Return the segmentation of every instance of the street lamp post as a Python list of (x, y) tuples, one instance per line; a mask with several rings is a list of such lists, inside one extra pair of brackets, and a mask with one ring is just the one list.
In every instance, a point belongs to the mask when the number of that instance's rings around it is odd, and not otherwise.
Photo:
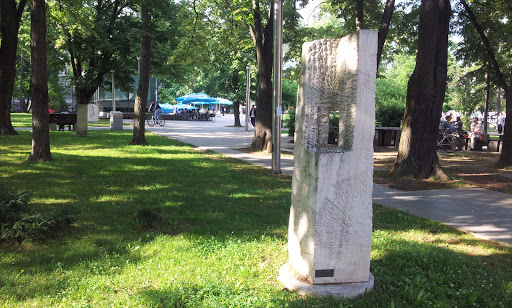
[(112, 111), (116, 111), (115, 98), (115, 80), (114, 78), (115, 70), (111, 70), (112, 76)]
[(248, 64), (246, 67), (247, 72), (246, 89), (246, 101), (245, 124), (245, 130), (248, 131), (249, 131), (249, 122), (250, 102), (250, 72), (251, 68)]
[(281, 163), (280, 159), (281, 145), (281, 119), (282, 109), (281, 105), (282, 97), (282, 28), (283, 26), (282, 21), (283, 17), (282, 12), (282, 0), (274, 0), (274, 29), (273, 76), (273, 120), (272, 137), (273, 141), (272, 164), (272, 170), (273, 174), (281, 174)]

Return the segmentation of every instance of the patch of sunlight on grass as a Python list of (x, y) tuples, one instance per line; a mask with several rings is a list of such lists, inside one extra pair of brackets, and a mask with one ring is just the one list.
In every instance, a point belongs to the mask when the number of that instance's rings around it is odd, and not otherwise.
[(101, 195), (97, 197), (93, 197), (89, 200), (92, 202), (125, 202), (132, 201), (132, 199), (130, 196), (126, 195)]
[(183, 202), (169, 201), (168, 201), (164, 203), (163, 202), (163, 206), (177, 207), (182, 206), (186, 203)]
[(259, 197), (259, 196), (255, 194), (241, 193), (233, 193), (229, 195), (229, 197), (237, 199), (251, 198), (255, 198)]
[(31, 199), (31, 203), (44, 204), (48, 205), (55, 204), (66, 204), (73, 203), (76, 201), (72, 199), (68, 199), (48, 198), (44, 198), (32, 197)]
[(491, 249), (483, 249), (480, 247), (475, 246), (472, 244), (467, 244), (455, 242), (447, 242), (449, 243), (442, 241), (444, 242), (441, 242), (437, 245), (438, 247), (447, 248), (455, 252), (462, 253), (473, 256), (489, 256), (495, 253), (497, 252)]
[(148, 191), (154, 191), (164, 189), (171, 189), (172, 185), (170, 184), (166, 184), (166, 185), (158, 183), (157, 184), (147, 185), (139, 185), (135, 187), (137, 190)]

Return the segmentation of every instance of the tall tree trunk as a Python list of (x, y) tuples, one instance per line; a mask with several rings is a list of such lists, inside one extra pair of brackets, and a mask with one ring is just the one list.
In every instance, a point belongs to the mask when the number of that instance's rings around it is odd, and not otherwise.
[(11, 121), (10, 111), (16, 71), (16, 53), (18, 42), (19, 23), (27, 0), (20, 0), (17, 8), (15, 0), (0, 0), (0, 32), (1, 36), (0, 45), (0, 135), (16, 135), (17, 133), (13, 127)]
[(76, 92), (77, 108), (76, 113), (77, 111), (77, 123), (76, 132), (77, 136), (82, 136), (80, 137), (88, 136), (88, 116), (87, 114), (88, 110), (87, 106), (90, 102), (93, 96), (97, 89), (95, 88), (90, 88), (86, 87), (82, 88), (79, 86), (75, 86)]
[(234, 122), (235, 120), (234, 126), (237, 127), (241, 127), (240, 118), (240, 104), (238, 99), (236, 99), (233, 104), (234, 112)]
[(257, 75), (256, 96), (256, 104), (257, 108), (256, 117), (256, 128), (251, 147), (260, 150), (272, 152), (272, 91), (273, 93), (272, 78), (273, 50), (273, 20), (274, 12), (273, 1), (270, 10), (270, 16), (264, 30), (262, 27), (262, 19), (260, 14), (259, 1), (253, 0), (254, 19), (255, 23), (254, 28), (250, 29), (256, 48)]
[(356, 0), (356, 29), (358, 30), (365, 29), (364, 20), (364, 0)]
[(52, 160), (50, 148), (49, 123), (49, 116), (48, 109), (49, 105), (48, 92), (47, 62), (46, 47), (46, 18), (45, 14), (46, 10), (45, 4), (45, 0), (31, 0), (31, 49), (32, 77), (31, 86), (32, 90), (33, 110), (33, 126), (32, 149), (31, 153), (27, 159), (33, 161), (45, 161)]
[[(76, 129), (77, 133), (77, 136), (88, 136), (88, 116), (87, 114), (88, 110), (87, 105), (88, 105), (97, 89), (97, 87), (91, 86), (87, 86), (88, 82), (84, 83), (80, 82), (75, 87), (76, 100), (77, 114), (77, 125)], [(78, 59), (72, 51), (70, 51), (71, 64), (73, 75), (76, 80), (80, 80), (80, 77), (83, 76), (84, 72), (81, 61)], [(106, 73), (107, 72), (103, 71), (98, 73), (95, 77), (96, 81), (92, 84), (100, 85)], [(73, 40), (70, 34), (68, 37), (69, 45), (73, 45)]]
[(21, 109), (21, 110), (25, 112), (26, 110), (25, 101), (23, 95), (23, 73), (24, 67), (23, 63), (24, 59), (22, 53), (20, 56), (20, 76), (19, 95), (19, 106)]
[(134, 125), (133, 138), (130, 144), (139, 145), (146, 145), (147, 143), (145, 136), (145, 113), (149, 88), (150, 70), (151, 48), (151, 40), (152, 38), (148, 31), (150, 19), (146, 4), (142, 4), (141, 10), (142, 12), (142, 31), (140, 57), (141, 57), (139, 83), (137, 93), (134, 105), (135, 118), (134, 119)]
[(501, 90), (498, 86), (498, 89), (496, 91), (496, 102), (497, 110), (498, 114), (502, 112), (501, 101)]
[(403, 122), (403, 128), (397, 157), (391, 172), (396, 176), (404, 177), (409, 176), (420, 178), (426, 178), (430, 176), (438, 176), (442, 178), (447, 178), (440, 165), (436, 149), (439, 121), (446, 89), (449, 22), (451, 15), (451, 9), (449, 0), (423, 0), (420, 11), (418, 50), (415, 69), (408, 83), (406, 106)]
[(502, 168), (512, 165), (512, 71), (511, 73), (509, 82), (509, 86), (505, 90), (505, 105), (506, 111), (505, 126), (503, 132), (503, 140), (502, 151), (499, 159), (496, 165), (497, 168)]
[(483, 119), (482, 123), (483, 129), (483, 136), (485, 137), (487, 136), (488, 128), (488, 111), (489, 107), (490, 87), (490, 78), (488, 73), (485, 74), (486, 82), (486, 90), (485, 94), (484, 111)]
[(377, 63), (377, 74), (380, 65), (384, 44), (386, 40), (389, 28), (392, 18), (394, 12), (395, 0), (387, 0), (385, 5), (384, 12), (382, 17), (381, 24), (378, 31), (378, 40)]

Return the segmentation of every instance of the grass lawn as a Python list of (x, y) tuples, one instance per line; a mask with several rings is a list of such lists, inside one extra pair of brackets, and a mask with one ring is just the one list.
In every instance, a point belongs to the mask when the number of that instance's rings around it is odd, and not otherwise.
[(30, 113), (11, 113), (11, 120), (12, 124), (15, 128), (18, 127), (31, 127), (32, 125), (32, 114)]
[[(291, 182), (290, 177), (272, 177), (267, 170), (210, 152), (198, 152), (188, 145), (151, 134), (146, 135), (151, 146), (129, 146), (131, 131), (92, 131), (89, 137), (75, 137), (68, 131), (50, 131), (53, 161), (46, 163), (25, 161), (30, 152), (31, 134), (27, 131), (20, 131), (18, 136), (0, 136), (0, 185), (32, 191), (32, 209), (45, 213), (51, 213), (63, 208), (69, 209), (77, 221), (58, 238), (41, 243), (26, 243), (19, 245), (0, 244), (0, 307), (71, 307), (316, 307), (512, 307), (512, 247), (482, 240), (440, 224), (375, 205), (371, 270), (375, 277), (375, 290), (354, 300), (302, 297), (283, 289), (277, 279), (278, 270), (288, 259), (286, 246)], [(144, 228), (136, 218), (141, 209), (149, 209), (164, 218), (153, 228)]]
[[(11, 120), (12, 124), (15, 128), (20, 127), (32, 127), (32, 114), (26, 113), (12, 113), (11, 116)], [(89, 128), (90, 127), (110, 127), (110, 119), (100, 118), (97, 123), (88, 123)], [(124, 122), (123, 126), (132, 126), (129, 124)]]

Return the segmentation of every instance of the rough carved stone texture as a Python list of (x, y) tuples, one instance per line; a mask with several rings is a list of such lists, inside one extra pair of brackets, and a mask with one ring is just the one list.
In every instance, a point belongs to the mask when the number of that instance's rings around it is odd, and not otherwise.
[[(292, 203), (289, 226), (289, 264), (298, 275), (313, 284), (365, 282), (369, 280), (370, 255), (371, 251), (373, 149), (377, 32), (369, 30), (362, 30), (338, 40), (320, 40), (303, 44), (301, 71), (296, 116), (295, 164), (292, 187)], [(340, 111), (340, 132), (337, 146), (328, 144), (329, 112), (333, 110)]]

